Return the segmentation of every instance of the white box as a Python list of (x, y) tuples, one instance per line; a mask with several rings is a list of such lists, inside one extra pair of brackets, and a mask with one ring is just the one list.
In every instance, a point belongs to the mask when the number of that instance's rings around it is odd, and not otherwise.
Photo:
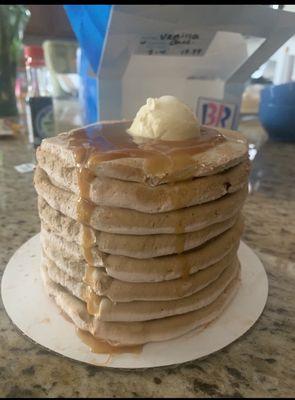
[[(287, 40), (294, 34), (295, 17), (293, 13), (273, 9), (266, 5), (133, 5), (115, 5), (112, 10), (98, 73), (99, 84), (98, 103), (99, 120), (133, 118), (139, 107), (145, 103), (147, 97), (158, 97), (162, 95), (175, 95), (195, 110), (199, 97), (206, 97), (234, 104), (239, 109), (245, 83), (253, 72), (261, 65)], [(256, 49), (250, 51), (248, 36), (254, 36), (257, 43)], [(236, 112), (232, 124), (233, 129), (237, 127), (240, 112)]]

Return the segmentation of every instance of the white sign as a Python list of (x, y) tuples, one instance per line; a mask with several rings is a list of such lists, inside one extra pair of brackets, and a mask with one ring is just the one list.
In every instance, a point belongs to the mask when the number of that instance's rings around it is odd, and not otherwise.
[(197, 116), (203, 125), (215, 126), (216, 127), (218, 126), (224, 128), (233, 129), (234, 127), (235, 116), (237, 111), (237, 105), (233, 103), (224, 102), (220, 100), (213, 99), (201, 97), (198, 99), (197, 110)]
[(163, 32), (158, 34), (143, 35), (139, 39), (136, 51), (136, 54), (147, 55), (156, 55), (199, 56), (204, 55), (215, 33), (209, 32)]

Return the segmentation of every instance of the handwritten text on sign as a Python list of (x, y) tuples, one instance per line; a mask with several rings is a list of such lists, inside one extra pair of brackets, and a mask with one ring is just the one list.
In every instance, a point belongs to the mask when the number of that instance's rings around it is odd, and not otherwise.
[(136, 51), (137, 54), (150, 55), (198, 56), (203, 56), (208, 47), (213, 37), (213, 32), (200, 32), (196, 33), (190, 32), (162, 32), (164, 33), (145, 35), (140, 37)]
[(232, 103), (227, 103), (213, 99), (204, 98), (200, 97), (198, 101), (197, 111), (197, 115), (202, 124), (212, 126), (217, 126), (225, 128), (232, 129), (233, 127), (236, 110), (236, 105)]

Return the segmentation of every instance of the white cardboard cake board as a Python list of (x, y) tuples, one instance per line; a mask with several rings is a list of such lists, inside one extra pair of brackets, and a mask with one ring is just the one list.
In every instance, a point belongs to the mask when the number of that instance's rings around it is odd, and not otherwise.
[(1, 287), (4, 306), (9, 316), (16, 326), (26, 335), (36, 342), (48, 349), (72, 359), (95, 365), (103, 365), (107, 367), (126, 368), (141, 368), (158, 367), (186, 362), (206, 356), (228, 345), (245, 333), (255, 322), (263, 311), (268, 296), (268, 282), (266, 273), (262, 264), (253, 251), (245, 244), (241, 242), (238, 254), (242, 266), (241, 285), (235, 298), (222, 315), (215, 321), (199, 332), (191, 332), (179, 338), (163, 342), (145, 344), (140, 354), (114, 354), (106, 365), (105, 363), (109, 355), (94, 354), (78, 337), (73, 324), (67, 321), (60, 313), (57, 307), (44, 290), (40, 275), (41, 248), (39, 234), (29, 240), (18, 249), (10, 260), (3, 275)]

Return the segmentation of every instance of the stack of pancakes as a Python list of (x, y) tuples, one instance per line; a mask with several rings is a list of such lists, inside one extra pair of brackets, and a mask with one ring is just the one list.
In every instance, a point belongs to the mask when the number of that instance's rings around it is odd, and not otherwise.
[[(94, 337), (115, 345), (134, 345), (174, 338), (196, 328), (203, 327), (220, 315), (236, 293), (239, 284), (240, 268), (237, 254), (243, 223), (240, 212), (247, 195), (249, 167), (247, 144), (242, 135), (232, 131), (212, 132), (223, 138), (195, 151), (190, 150), (189, 160), (179, 151), (176, 157), (164, 155), (159, 152), (151, 158), (151, 152), (140, 154), (141, 146), (128, 150), (129, 142), (108, 140), (108, 134), (122, 136), (129, 124), (125, 121), (97, 124), (44, 140), (37, 151), (38, 165), (35, 174), (35, 185), (38, 195), (38, 204), (41, 221), (42, 258), (42, 276), (48, 293), (79, 329), (90, 332)], [(202, 137), (205, 144), (207, 135), (213, 131), (202, 126)]]

